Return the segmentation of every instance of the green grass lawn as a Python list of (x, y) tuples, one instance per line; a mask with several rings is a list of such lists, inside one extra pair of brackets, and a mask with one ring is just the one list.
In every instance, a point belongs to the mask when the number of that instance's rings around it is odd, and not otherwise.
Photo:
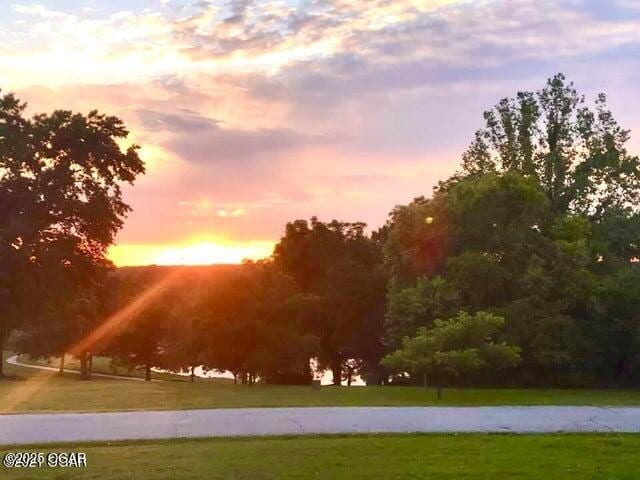
[[(144, 378), (145, 372), (139, 369), (134, 369), (130, 370), (122, 366), (115, 366), (111, 363), (111, 359), (106, 357), (94, 357), (92, 366), (95, 373), (124, 376), (129, 377)], [(18, 360), (22, 363), (58, 368), (59, 366), (59, 357), (52, 357), (48, 359), (32, 359), (26, 355), (21, 355)], [(189, 382), (189, 377), (186, 375), (179, 375), (170, 373), (156, 372), (152, 372), (152, 378), (157, 379)], [(71, 356), (67, 356), (65, 362), (65, 371), (71, 370), (80, 371), (80, 362)], [(233, 383), (233, 379), (219, 378), (212, 378), (210, 379), (200, 379), (208, 381), (222, 383)]]
[(100, 479), (107, 480), (141, 478), (147, 480), (176, 479), (202, 480), (333, 479), (453, 479), (516, 479), (591, 480), (636, 479), (640, 477), (640, 436), (604, 434), (596, 435), (500, 435), (466, 434), (462, 435), (418, 435), (340, 436), (180, 440), (135, 442), (47, 447), (0, 448), (0, 457), (6, 452), (25, 451), (47, 452), (52, 451), (85, 452), (87, 456), (87, 469), (61, 469), (45, 468), (12, 470), (0, 466), (0, 477), (8, 479)]
[[(258, 385), (251, 387), (224, 382), (201, 380), (193, 384), (183, 381), (143, 382), (94, 378), (90, 381), (80, 381), (77, 375), (67, 374), (61, 377), (54, 373), (38, 383), (33, 380), (38, 371), (32, 369), (5, 365), (5, 370), (12, 378), (0, 380), (0, 413), (68, 411), (160, 410), (167, 409), (305, 406), (369, 406), (472, 405), (640, 405), (640, 390), (571, 390), (549, 389), (445, 389), (443, 399), (438, 402), (435, 392), (418, 387), (324, 387), (318, 392), (304, 386), (278, 386)], [(22, 395), (19, 402), (12, 400), (18, 397), (16, 392), (29, 390), (28, 395)]]

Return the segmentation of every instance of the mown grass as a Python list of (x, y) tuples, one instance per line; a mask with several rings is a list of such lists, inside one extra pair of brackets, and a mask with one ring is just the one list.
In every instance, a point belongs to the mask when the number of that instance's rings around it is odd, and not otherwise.
[[(140, 369), (129, 369), (120, 365), (114, 365), (109, 357), (93, 357), (92, 370), (95, 373), (121, 376), (125, 377), (144, 378), (146, 373)], [(26, 355), (19, 355), (18, 362), (27, 364), (55, 368), (59, 368), (59, 357), (52, 357), (48, 359), (33, 359)], [(189, 375), (180, 375), (167, 372), (168, 373), (152, 371), (152, 379), (179, 381), (190, 382)], [(68, 355), (65, 360), (65, 365), (64, 367), (66, 372), (80, 370), (80, 362), (76, 359)], [(223, 378), (200, 379), (202, 380), (221, 383), (233, 383), (233, 379)]]
[(439, 479), (515, 479), (526, 480), (552, 479), (556, 480), (583, 479), (636, 479), (640, 477), (640, 436), (612, 434), (537, 435), (492, 435), (482, 434), (440, 435), (406, 435), (342, 436), (218, 439), (129, 442), (106, 444), (60, 445), (56, 447), (1, 447), (0, 453), (20, 451), (40, 451), (86, 452), (88, 468), (80, 469), (43, 468), (14, 470), (0, 467), (2, 478), (27, 480), (54, 479), (98, 479), (109, 480), (135, 478), (150, 480), (202, 480), (335, 479)]
[(324, 387), (318, 392), (304, 386), (282, 386), (258, 385), (251, 387), (214, 381), (197, 381), (193, 384), (184, 381), (144, 382), (95, 378), (89, 381), (80, 381), (77, 375), (68, 374), (61, 376), (54, 374), (38, 377), (38, 370), (5, 365), (5, 371), (11, 377), (0, 381), (0, 413), (76, 411), (158, 410), (211, 408), (309, 406), (410, 406), (447, 405), (466, 406), (489, 405), (640, 405), (640, 390), (496, 389), (446, 389), (442, 399), (438, 402), (435, 392), (418, 387)]

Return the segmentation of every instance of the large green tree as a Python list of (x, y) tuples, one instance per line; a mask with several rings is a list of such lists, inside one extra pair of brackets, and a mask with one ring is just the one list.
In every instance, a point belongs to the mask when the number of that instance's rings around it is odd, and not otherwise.
[(192, 275), (184, 276), (178, 287), (179, 293), (173, 296), (173, 302), (165, 312), (168, 320), (164, 334), (166, 338), (163, 344), (163, 364), (170, 370), (183, 373), (189, 373), (191, 382), (195, 382), (195, 369), (206, 362), (205, 352), (207, 347), (208, 324), (206, 315), (200, 309), (204, 295), (212, 277), (218, 277), (218, 271), (211, 271), (206, 267), (193, 267)]
[[(131, 369), (141, 368), (145, 373), (145, 381), (151, 381), (152, 368), (166, 368), (170, 366), (167, 357), (167, 346), (172, 330), (170, 325), (172, 310), (176, 306), (178, 297), (182, 292), (177, 282), (169, 288), (162, 288), (163, 283), (169, 275), (175, 275), (178, 267), (162, 267), (152, 266), (122, 269), (110, 276), (108, 284), (108, 297), (105, 302), (108, 315), (123, 315), (123, 312), (128, 312), (109, 334), (99, 346), (101, 350), (120, 363)], [(158, 291), (151, 302), (146, 303), (142, 308), (128, 311), (127, 306), (135, 304), (143, 293), (154, 291)]]
[(437, 394), (440, 399), (442, 382), (448, 379), (456, 379), (461, 376), (489, 369), (494, 376), (499, 370), (517, 365), (520, 360), (520, 349), (516, 346), (510, 345), (499, 339), (505, 324), (504, 318), (480, 311), (473, 315), (462, 312), (449, 320), (436, 320), (431, 328), (420, 327), (413, 338), (405, 337), (402, 341), (402, 347), (388, 355), (382, 361), (383, 365), (395, 372), (409, 372), (423, 375), (424, 387), (427, 387), (429, 376), (436, 375), (438, 388)]
[[(33, 290), (21, 290), (25, 277), (45, 269), (49, 260), (57, 257), (57, 264), (77, 272), (90, 264), (92, 269), (104, 267), (106, 251), (113, 241), (129, 208), (122, 198), (121, 184), (133, 182), (138, 174), (144, 173), (144, 166), (137, 153), (138, 146), (133, 145), (124, 150), (119, 145), (129, 134), (120, 119), (93, 111), (86, 115), (61, 110), (29, 117), (25, 114), (26, 105), (11, 94), (0, 96), (0, 263), (0, 269), (9, 286), (11, 300), (0, 316), (0, 350), (11, 330), (23, 322), (25, 315), (23, 307), (30, 307), (40, 299)], [(80, 352), (83, 361), (86, 352)]]
[(463, 175), (475, 176), (491, 172), (516, 171), (526, 176), (535, 178), (549, 199), (553, 210), (560, 213), (572, 212), (599, 218), (613, 211), (625, 211), (635, 208), (640, 198), (640, 160), (627, 152), (626, 146), (631, 132), (620, 127), (607, 106), (605, 93), (598, 95), (594, 106), (588, 105), (584, 97), (579, 95), (572, 82), (568, 82), (563, 74), (557, 74), (547, 82), (546, 86), (537, 92), (518, 92), (515, 98), (504, 98), (492, 109), (484, 112), (485, 126), (476, 133), (475, 139), (463, 157)]
[[(582, 283), (582, 293), (574, 296), (574, 307), (564, 315), (556, 315), (545, 330), (574, 339), (577, 350), (589, 350), (580, 360), (587, 372), (606, 381), (630, 377), (637, 364), (637, 344), (638, 320), (635, 312), (640, 306), (635, 293), (634, 278), (638, 278), (638, 242), (640, 219), (637, 208), (640, 191), (640, 159), (626, 151), (631, 132), (620, 126), (607, 106), (605, 94), (599, 94), (592, 106), (562, 74), (558, 74), (549, 80), (544, 88), (537, 92), (519, 92), (515, 98), (501, 100), (492, 110), (485, 112), (485, 127), (477, 132), (475, 140), (464, 156), (463, 171), (443, 186), (445, 190), (463, 177), (477, 177), (488, 172), (517, 172), (536, 181), (549, 199), (553, 216), (553, 228), (548, 229), (548, 235), (573, 252), (588, 257), (587, 271), (582, 270), (583, 276), (593, 287), (590, 291)], [(546, 353), (547, 361), (557, 366), (568, 363), (570, 355), (566, 352)], [(580, 322), (585, 344), (575, 339), (575, 331), (567, 326), (576, 321)], [(533, 348), (544, 351), (548, 346), (548, 342), (538, 338)], [(522, 313), (531, 311), (531, 304), (525, 303), (518, 307)], [(535, 338), (540, 329), (529, 329), (528, 339)], [(543, 295), (539, 295), (537, 305), (544, 306)]]
[[(47, 246), (38, 259), (37, 268), (31, 268), (22, 275), (23, 280), (28, 279), (31, 289), (38, 292), (38, 301), (24, 299), (24, 304), (19, 312), (29, 320), (21, 323), (14, 350), (19, 353), (27, 353), (33, 358), (61, 357), (61, 371), (64, 366), (64, 358), (70, 347), (92, 331), (105, 312), (102, 300), (107, 284), (107, 272), (111, 266), (110, 262), (88, 257), (75, 249), (71, 241)], [(92, 350), (87, 349), (85, 353), (90, 355), (97, 345)], [(81, 363), (86, 370), (86, 359)]]
[[(487, 309), (506, 318), (506, 335), (509, 340), (522, 348), (522, 370), (527, 371), (551, 369), (568, 365), (573, 358), (568, 351), (579, 341), (578, 326), (570, 314), (590, 287), (590, 277), (586, 268), (589, 257), (587, 247), (588, 227), (582, 218), (553, 216), (549, 201), (534, 179), (510, 171), (501, 175), (492, 173), (459, 181), (446, 192), (441, 192), (432, 200), (420, 200), (409, 206), (399, 208), (403, 215), (396, 215), (386, 248), (388, 263), (400, 265), (399, 270), (413, 271), (413, 279), (406, 274), (393, 280), (389, 288), (389, 308), (387, 316), (387, 340), (392, 347), (398, 346), (401, 337), (413, 335), (419, 327), (430, 327), (436, 318), (447, 318), (462, 310), (473, 312)], [(439, 259), (440, 265), (436, 271), (418, 264), (405, 269), (407, 258), (414, 258), (403, 245), (421, 245), (424, 237), (427, 244), (437, 237), (447, 255)], [(430, 201), (439, 203), (440, 216), (435, 216)]]
[(462, 171), (440, 184), (431, 198), (418, 198), (408, 205), (395, 208), (389, 220), (385, 256), (391, 278), (388, 290), (387, 339), (391, 347), (398, 347), (403, 336), (413, 336), (419, 327), (430, 327), (435, 319), (451, 317), (457, 310), (494, 312), (505, 318), (505, 336), (522, 350), (522, 361), (514, 381), (543, 383), (573, 381), (611, 381), (624, 372), (629, 375), (637, 365), (638, 309), (633, 279), (638, 277), (638, 236), (640, 229), (636, 208), (640, 185), (639, 159), (626, 151), (629, 132), (619, 127), (601, 94), (592, 107), (560, 73), (537, 92), (519, 92), (515, 98), (504, 99), (484, 115), (485, 125), (464, 155)]
[(275, 248), (273, 258), (276, 265), (293, 278), (306, 300), (306, 317), (309, 331), (321, 340), (318, 354), (319, 366), (332, 369), (334, 385), (340, 385), (343, 378), (343, 371), (352, 372), (354, 364), (346, 364), (350, 359), (361, 360), (366, 347), (362, 340), (378, 331), (377, 325), (381, 323), (384, 304), (384, 288), (385, 278), (381, 269), (381, 253), (380, 242), (365, 233), (365, 224), (334, 221), (324, 223), (313, 217), (310, 222), (299, 220), (287, 224), (285, 234)]
[[(251, 384), (258, 379), (268, 383), (311, 383), (309, 359), (317, 349), (317, 339), (303, 329), (303, 320), (298, 313), (295, 283), (269, 260), (247, 262), (221, 275), (210, 275), (202, 281), (201, 285), (190, 293), (192, 300), (186, 308), (181, 307), (176, 318), (176, 328), (194, 329), (196, 343), (187, 343), (194, 346), (205, 369), (232, 372), (236, 380)], [(180, 339), (193, 336), (188, 331), (172, 336), (169, 342), (169, 351), (181, 350)]]

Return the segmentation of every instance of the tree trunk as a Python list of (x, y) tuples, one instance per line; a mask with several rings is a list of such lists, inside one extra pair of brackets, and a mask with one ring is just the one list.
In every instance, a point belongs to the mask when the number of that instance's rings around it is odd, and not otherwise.
[(347, 373), (347, 386), (351, 386), (352, 382), (353, 374), (353, 368), (349, 367), (348, 366)]
[(241, 383), (244, 385), (248, 384), (247, 383), (247, 376), (246, 372), (242, 372), (241, 375)]
[(311, 359), (307, 359), (303, 366), (303, 373), (306, 378), (307, 378), (309, 383), (312, 383), (314, 378), (313, 373), (311, 366), (311, 362), (310, 364)]
[(8, 332), (4, 330), (0, 330), (0, 378), (4, 378), (4, 346), (9, 334)]
[(91, 354), (89, 355), (88, 364), (89, 374), (91, 375), (93, 372), (93, 354)]
[(339, 386), (341, 385), (342, 377), (342, 362), (339, 360), (335, 360), (331, 363), (331, 367), (333, 379), (332, 378), (333, 385)]
[(428, 388), (428, 375), (426, 371), (423, 374), (423, 385), (425, 389)]
[(442, 388), (439, 384), (437, 387), (437, 399), (440, 400), (442, 396)]
[(190, 381), (192, 383), (194, 383), (195, 379), (195, 366), (191, 366)]
[(80, 361), (80, 379), (83, 380), (88, 380), (90, 379), (90, 375), (88, 367), (88, 361), (87, 354), (85, 353), (81, 353), (79, 357)]
[(59, 374), (63, 374), (64, 373), (65, 359), (66, 354), (64, 353), (63, 353), (60, 358), (59, 370)]
[(238, 376), (237, 372), (233, 372), (234, 380), (234, 384), (237, 385), (237, 374)]
[(145, 367), (145, 381), (151, 381), (151, 366), (150, 364), (146, 364)]

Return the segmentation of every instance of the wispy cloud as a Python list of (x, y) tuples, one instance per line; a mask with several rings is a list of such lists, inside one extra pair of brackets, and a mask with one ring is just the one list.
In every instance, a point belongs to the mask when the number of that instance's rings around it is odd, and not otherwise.
[[(502, 96), (519, 90), (539, 88), (547, 77), (564, 70), (588, 95), (604, 89), (625, 127), (640, 127), (640, 113), (630, 106), (640, 103), (640, 8), (634, 0), (307, 0), (263, 0), (139, 2), (145, 7), (125, 6), (125, 2), (91, 3), (92, 10), (45, 6), (23, 0), (8, 8), (12, 14), (0, 22), (0, 87), (19, 91), (36, 111), (60, 107), (86, 111), (95, 107), (124, 117), (150, 166), (148, 175), (127, 195), (135, 209), (120, 240), (133, 243), (172, 242), (211, 231), (233, 239), (270, 241), (278, 237), (285, 220), (316, 214), (381, 224), (392, 205), (430, 191), (433, 183), (455, 169), (458, 157), (480, 122), (482, 111)], [(207, 198), (213, 207), (205, 214), (189, 215), (179, 202), (197, 202)]]

